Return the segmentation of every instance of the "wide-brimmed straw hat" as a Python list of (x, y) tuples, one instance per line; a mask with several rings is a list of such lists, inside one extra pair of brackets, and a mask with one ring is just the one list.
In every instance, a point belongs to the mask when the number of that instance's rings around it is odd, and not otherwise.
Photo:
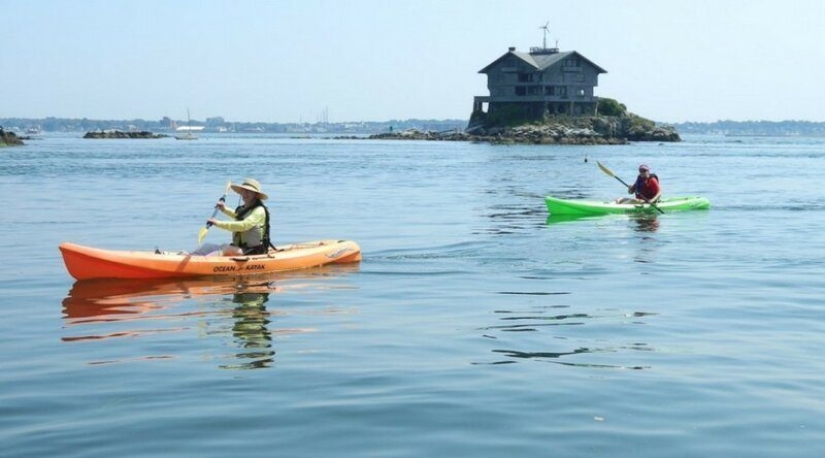
[(231, 187), (236, 193), (241, 194), (242, 189), (248, 190), (254, 192), (258, 194), (260, 200), (264, 200), (268, 199), (268, 195), (264, 193), (260, 184), (257, 180), (250, 178), (245, 178), (242, 185), (232, 184)]

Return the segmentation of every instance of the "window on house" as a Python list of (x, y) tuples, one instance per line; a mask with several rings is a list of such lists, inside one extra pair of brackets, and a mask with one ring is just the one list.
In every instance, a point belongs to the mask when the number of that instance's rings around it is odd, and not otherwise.
[(519, 73), (518, 76), (518, 82), (532, 82), (533, 80), (533, 74), (531, 73)]
[(585, 90), (582, 88), (577, 90), (577, 95), (579, 98), (583, 98), (585, 95)]
[(543, 89), (539, 86), (532, 86), (528, 87), (528, 94), (531, 95), (541, 95), (541, 89)]
[(522, 86), (518, 86), (515, 88), (515, 92), (516, 96), (525, 96), (526, 94), (526, 87)]
[(545, 86), (544, 89), (544, 95), (548, 96), (552, 96), (555, 95), (555, 86)]

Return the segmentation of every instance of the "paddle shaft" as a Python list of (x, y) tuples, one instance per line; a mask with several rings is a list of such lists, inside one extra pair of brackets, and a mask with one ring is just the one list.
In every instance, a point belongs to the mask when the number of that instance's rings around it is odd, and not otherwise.
[[(213, 225), (211, 222), (207, 221), (206, 226), (199, 231), (198, 240), (198, 245), (200, 245), (205, 237), (209, 228)], [(224, 193), (219, 200), (221, 202), (225, 202), (228, 193), (231, 187), (231, 181), (227, 183)], [(212, 214), (210, 219), (215, 218), (219, 210), (220, 209), (216, 206)]]
[[(216, 217), (219, 210), (220, 209), (216, 206), (210, 218), (211, 219), (215, 218)], [(221, 202), (225, 202), (226, 198), (226, 194), (225, 194), (218, 200)], [(207, 229), (213, 225), (213, 223), (208, 221), (206, 224)]]
[(628, 188), (631, 186), (628, 184), (623, 180), (619, 177), (614, 175), (615, 180), (616, 179)]

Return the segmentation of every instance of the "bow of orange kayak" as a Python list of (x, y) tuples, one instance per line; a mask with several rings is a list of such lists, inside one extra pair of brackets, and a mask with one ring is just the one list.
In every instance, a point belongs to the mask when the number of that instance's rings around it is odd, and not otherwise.
[(361, 261), (361, 249), (355, 242), (344, 240), (324, 240), (280, 246), (266, 254), (249, 256), (202, 256), (186, 254), (160, 254), (150, 251), (130, 251), (108, 250), (66, 242), (59, 245), (63, 260), (69, 274), (77, 280), (104, 278), (139, 279), (158, 278), (171, 278), (224, 275), (237, 276), (311, 268), (328, 264), (356, 262)]

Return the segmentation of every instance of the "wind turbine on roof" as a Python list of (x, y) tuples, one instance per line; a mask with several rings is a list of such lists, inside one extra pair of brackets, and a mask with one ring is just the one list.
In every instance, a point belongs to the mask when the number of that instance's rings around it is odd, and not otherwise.
[(549, 23), (549, 21), (547, 21), (547, 23), (543, 26), (539, 27), (539, 28), (544, 30), (543, 43), (543, 48), (545, 49), (547, 48), (546, 43), (546, 37), (548, 32), (549, 34), (549, 27), (548, 29)]

